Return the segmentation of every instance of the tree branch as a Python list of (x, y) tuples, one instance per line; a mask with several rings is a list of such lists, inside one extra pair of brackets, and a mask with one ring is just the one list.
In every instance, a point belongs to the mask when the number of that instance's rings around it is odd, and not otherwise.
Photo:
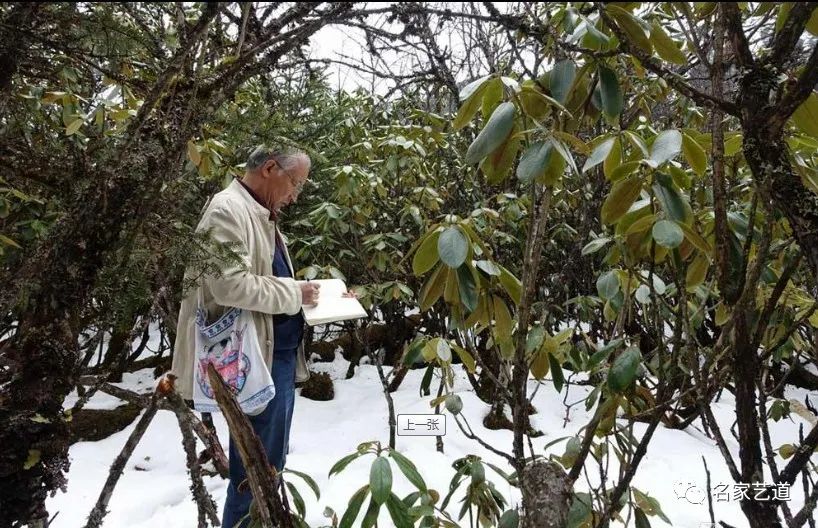
[(784, 483), (792, 485), (797, 475), (804, 467), (809, 460), (815, 449), (818, 444), (818, 425), (815, 425), (794, 454), (787, 465), (782, 471), (777, 482)]
[(789, 62), (791, 54), (795, 48), (813, 11), (818, 6), (818, 2), (797, 2), (794, 3), (787, 19), (781, 30), (776, 34), (775, 39), (771, 47), (772, 50), (765, 63), (780, 69)]
[(792, 88), (785, 93), (771, 119), (771, 126), (775, 132), (782, 129), (788, 119), (795, 111), (813, 92), (814, 88), (818, 82), (818, 44), (814, 46), (809, 58), (803, 69), (802, 73)]
[(754, 65), (754, 59), (746, 36), (743, 29), (740, 10), (737, 3), (733, 2), (724, 2), (720, 4), (720, 8), (724, 16), (725, 25), (729, 36), (733, 53), (736, 58), (739, 65), (743, 68), (748, 68)]
[(664, 66), (661, 61), (654, 58), (646, 52), (633, 45), (627, 35), (608, 14), (605, 10), (604, 4), (597, 2), (595, 4), (600, 15), (607, 25), (614, 33), (620, 41), (621, 50), (637, 58), (645, 68), (664, 79), (667, 83), (683, 95), (704, 106), (719, 109), (733, 116), (740, 116), (739, 108), (736, 104), (707, 94), (693, 87), (686, 82), (683, 77)]

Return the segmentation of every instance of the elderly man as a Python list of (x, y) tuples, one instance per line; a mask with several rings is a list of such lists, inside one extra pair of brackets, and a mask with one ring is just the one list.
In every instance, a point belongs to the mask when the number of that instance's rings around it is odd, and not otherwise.
[[(279, 210), (295, 201), (309, 175), (311, 159), (303, 152), (262, 146), (255, 149), (247, 159), (245, 177), (233, 181), (226, 189), (213, 196), (197, 227), (197, 231), (209, 230), (216, 241), (234, 244), (233, 248), (243, 259), (244, 266), (225, 267), (220, 277), (206, 277), (202, 284), (205, 307), (210, 321), (218, 318), (230, 307), (238, 307), (252, 312), (260, 343), (276, 389), (275, 397), (260, 414), (248, 417), (266, 450), (269, 462), (280, 471), (284, 468), (294, 404), (294, 383), (309, 378), (302, 341), (303, 322), (301, 306), (317, 304), (319, 290), (316, 284), (295, 280), (286, 246), (277, 228)], [(198, 289), (194, 289), (183, 301), (180, 310), (172, 371), (178, 376), (177, 389), (184, 398), (192, 399), (195, 317)], [(230, 477), (222, 525), (231, 528), (237, 525), (248, 512), (251, 495), (249, 491), (239, 492), (238, 485), (247, 477), (236, 447), (231, 438), (229, 452)]]

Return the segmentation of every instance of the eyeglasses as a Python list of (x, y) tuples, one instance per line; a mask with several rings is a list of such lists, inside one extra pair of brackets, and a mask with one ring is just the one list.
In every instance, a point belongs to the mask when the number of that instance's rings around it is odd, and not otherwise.
[(300, 182), (296, 182), (296, 178), (288, 171), (279, 165), (280, 170), (285, 173), (293, 186), (296, 193), (300, 194), (303, 189), (304, 185), (305, 185), (306, 179)]

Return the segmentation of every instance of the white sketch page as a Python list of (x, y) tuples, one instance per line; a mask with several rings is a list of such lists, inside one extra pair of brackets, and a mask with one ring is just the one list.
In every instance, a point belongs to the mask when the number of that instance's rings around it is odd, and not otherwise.
[(306, 323), (312, 326), (327, 323), (368, 317), (367, 312), (356, 298), (345, 297), (341, 296), (348, 290), (345, 284), (341, 279), (327, 279), (325, 280), (314, 280), (310, 282), (320, 285), (318, 304), (314, 306), (303, 306), (303, 312)]

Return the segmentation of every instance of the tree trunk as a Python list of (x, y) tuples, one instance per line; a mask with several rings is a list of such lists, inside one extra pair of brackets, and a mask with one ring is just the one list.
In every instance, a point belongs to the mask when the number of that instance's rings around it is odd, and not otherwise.
[[(47, 491), (65, 486), (65, 478), (62, 473), (68, 469), (68, 432), (61, 409), (63, 400), (76, 384), (80, 359), (77, 339), (80, 331), (78, 313), (88, 302), (99, 271), (109, 250), (116, 246), (122, 228), (127, 221), (143, 213), (145, 203), (158, 189), (169, 162), (176, 167), (184, 143), (177, 140), (174, 145), (157, 127), (152, 134), (145, 133), (137, 146), (117, 159), (102, 160), (99, 179), (105, 183), (89, 188), (69, 213), (53, 229), (53, 234), (30, 258), (41, 263), (37, 270), (30, 267), (21, 271), (18, 281), (29, 297), (30, 308), (21, 315), (19, 339), (4, 351), (7, 359), (12, 365), (10, 381), (0, 389), (0, 445), (4, 445), (4, 453), (0, 461), (0, 507), (7, 519), (40, 520), (47, 517), (44, 502)], [(37, 413), (46, 420), (32, 420)], [(39, 451), (39, 461), (33, 461), (34, 454)]]
[(800, 177), (793, 169), (782, 130), (775, 126), (769, 103), (769, 95), (776, 88), (776, 81), (769, 72), (755, 70), (742, 79), (742, 105), (743, 151), (761, 196), (770, 202), (787, 220), (812, 272), (814, 278), (818, 278), (818, 196), (805, 187)]
[[(818, 196), (805, 187), (800, 177), (793, 169), (781, 126), (776, 126), (777, 108), (771, 105), (770, 95), (776, 91), (777, 82), (771, 70), (755, 67), (741, 80), (741, 117), (743, 133), (743, 152), (752, 173), (756, 189), (765, 207), (772, 207), (787, 219), (796, 240), (814, 277), (818, 279)], [(762, 482), (764, 477), (756, 402), (756, 385), (760, 365), (757, 351), (749, 338), (752, 329), (748, 327), (749, 313), (735, 314), (737, 324), (734, 329), (734, 372), (736, 387), (736, 409), (739, 434), (741, 475), (743, 483)], [(781, 526), (776, 503), (743, 499), (740, 506), (752, 528), (775, 528)]]
[(122, 375), (125, 364), (123, 360), (123, 355), (127, 356), (126, 347), (130, 333), (129, 329), (120, 327), (114, 329), (108, 344), (101, 367), (101, 372), (109, 372), (108, 380), (112, 382), (122, 382)]
[(208, 363), (208, 378), (213, 389), (218, 404), (228, 424), (230, 432), (246, 470), (248, 484), (255, 503), (251, 508), (251, 516), (259, 521), (263, 527), (277, 526), (283, 528), (293, 528), (291, 515), (285, 509), (278, 492), (278, 484), (281, 477), (269, 463), (264, 449), (249, 420), (240, 408), (229, 386), (224, 383), (213, 365)]
[(521, 518), (521, 528), (566, 528), (572, 495), (572, 485), (565, 471), (556, 463), (543, 460), (538, 460), (524, 466), (521, 472), (521, 488), (525, 509)]

